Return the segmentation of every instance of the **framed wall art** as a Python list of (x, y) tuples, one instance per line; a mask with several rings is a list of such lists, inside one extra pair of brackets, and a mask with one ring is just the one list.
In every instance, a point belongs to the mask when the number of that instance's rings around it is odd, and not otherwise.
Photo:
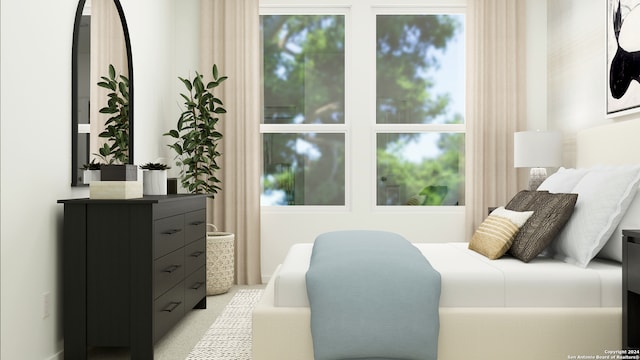
[(607, 96), (606, 109), (607, 117), (614, 117), (640, 111), (640, 35), (640, 0), (607, 0), (607, 45)]

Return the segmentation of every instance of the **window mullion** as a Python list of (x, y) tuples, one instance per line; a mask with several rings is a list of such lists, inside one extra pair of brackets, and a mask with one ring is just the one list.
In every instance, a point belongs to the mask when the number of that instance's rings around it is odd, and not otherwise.
[(466, 127), (465, 124), (375, 124), (375, 132), (397, 133), (416, 132), (451, 132), (462, 133), (466, 131)]
[(327, 124), (323, 125), (309, 124), (260, 124), (260, 133), (287, 133), (310, 132), (329, 133), (333, 133), (346, 132), (347, 125), (343, 124)]

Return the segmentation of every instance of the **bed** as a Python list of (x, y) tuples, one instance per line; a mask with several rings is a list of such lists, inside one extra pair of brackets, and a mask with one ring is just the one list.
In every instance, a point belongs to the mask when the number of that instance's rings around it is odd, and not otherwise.
[[(571, 357), (605, 355), (607, 351), (620, 349), (622, 341), (621, 278), (621, 228), (640, 228), (640, 195), (636, 196), (639, 181), (636, 166), (602, 166), (640, 163), (631, 146), (632, 134), (640, 132), (640, 121), (628, 121), (581, 131), (577, 137), (577, 170), (589, 169), (577, 183), (569, 185), (566, 179), (577, 176), (576, 169), (560, 169), (554, 179), (549, 178), (548, 191), (569, 193), (572, 188), (579, 192), (576, 209), (552, 245), (556, 248), (551, 256), (537, 256), (525, 262), (507, 254), (495, 261), (469, 248), (469, 243), (421, 243), (415, 245), (441, 275), (442, 281), (439, 312), (439, 330), (437, 356), (438, 360), (479, 359), (566, 359)], [(310, 321), (311, 313), (306, 289), (305, 274), (309, 266), (312, 244), (301, 243), (293, 246), (268, 283), (262, 298), (253, 311), (253, 360), (314, 359)], [(598, 235), (600, 244), (595, 247), (581, 243), (585, 230)], [(618, 189), (624, 199), (603, 205), (611, 189)], [(612, 179), (605, 179), (607, 172), (625, 168), (625, 173)], [(597, 220), (597, 212), (607, 210), (619, 214), (604, 216), (603, 224)], [(630, 180), (623, 185), (610, 182), (625, 177)], [(571, 234), (579, 243), (563, 243)], [(575, 253), (563, 259), (563, 250)], [(588, 246), (592, 255), (582, 254)], [(612, 185), (602, 189), (603, 181)], [(601, 189), (592, 189), (598, 183)]]

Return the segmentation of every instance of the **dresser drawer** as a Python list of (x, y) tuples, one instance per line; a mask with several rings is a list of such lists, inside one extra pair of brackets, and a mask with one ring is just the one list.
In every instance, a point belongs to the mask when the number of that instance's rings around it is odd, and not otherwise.
[(187, 276), (193, 272), (196, 269), (206, 264), (206, 242), (205, 238), (202, 238), (189, 244), (185, 248), (185, 275)]
[(195, 240), (202, 238), (206, 236), (206, 209), (201, 209), (201, 210), (185, 213), (185, 243), (189, 243)]
[(640, 294), (640, 244), (629, 241), (626, 243), (627, 249), (627, 267), (628, 265), (627, 274), (628, 277), (627, 282), (628, 290)]
[(168, 292), (153, 302), (153, 341), (155, 342), (163, 335), (177, 322), (181, 319), (185, 312), (184, 293), (184, 283), (180, 282)]
[(202, 267), (193, 272), (185, 281), (185, 303), (186, 309), (191, 309), (201, 300), (206, 296), (206, 269), (204, 265)]
[(154, 221), (154, 249), (153, 251), (154, 259), (158, 258), (176, 249), (183, 247), (185, 242), (184, 241), (185, 232), (184, 225), (184, 215), (174, 216)]
[(156, 299), (179, 282), (183, 280), (185, 275), (184, 256), (184, 249), (179, 249), (158, 259), (153, 262), (153, 269), (154, 273), (153, 280), (153, 298)]

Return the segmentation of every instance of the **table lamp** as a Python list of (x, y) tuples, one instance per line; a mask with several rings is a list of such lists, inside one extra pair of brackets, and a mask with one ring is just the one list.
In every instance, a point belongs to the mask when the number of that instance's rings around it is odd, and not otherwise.
[(560, 132), (544, 131), (524, 131), (514, 133), (514, 167), (519, 168), (530, 168), (529, 187), (530, 191), (535, 191), (539, 186), (547, 177), (546, 167), (559, 167), (562, 162), (562, 138)]

